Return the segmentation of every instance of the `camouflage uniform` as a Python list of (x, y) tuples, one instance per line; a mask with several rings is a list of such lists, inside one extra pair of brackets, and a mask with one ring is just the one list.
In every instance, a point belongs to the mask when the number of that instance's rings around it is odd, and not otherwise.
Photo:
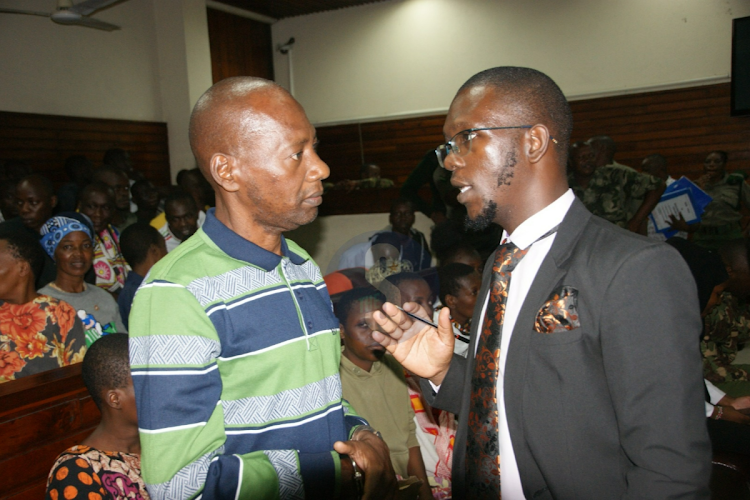
[(729, 174), (716, 183), (704, 186), (703, 190), (714, 200), (707, 205), (701, 219), (701, 227), (694, 235), (693, 241), (697, 244), (710, 249), (720, 248), (724, 242), (743, 237), (740, 223), (741, 215), (739, 211), (743, 204), (750, 209), (750, 186), (744, 181), (744, 177), (740, 174)]
[(389, 188), (394, 186), (394, 181), (384, 178), (369, 178), (361, 179), (358, 183), (358, 189), (380, 189)]
[(576, 195), (593, 214), (603, 218), (621, 227), (626, 228), (628, 223), (635, 214), (642, 203), (646, 193), (660, 187), (662, 180), (646, 174), (639, 173), (635, 169), (616, 163), (597, 168), (589, 181), (588, 185), (585, 189), (578, 184), (572, 172), (568, 177), (569, 184)]
[(721, 294), (720, 302), (710, 310), (704, 319), (704, 335), (700, 344), (703, 357), (704, 378), (713, 383), (719, 383), (739, 380), (748, 381), (748, 373), (744, 370), (731, 364), (734, 360), (741, 344), (747, 342), (750, 337), (750, 305), (727, 292)]

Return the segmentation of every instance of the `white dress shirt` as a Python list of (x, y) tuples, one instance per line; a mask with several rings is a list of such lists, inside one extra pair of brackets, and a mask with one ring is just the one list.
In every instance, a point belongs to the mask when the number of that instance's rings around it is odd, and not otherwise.
[(715, 386), (710, 382), (704, 378), (704, 382), (710, 398), (710, 403), (708, 402), (705, 403), (706, 417), (709, 418), (712, 416), (715, 406), (718, 402), (727, 394)]
[[(503, 233), (503, 241), (507, 239), (522, 250), (529, 248), (528, 252), (514, 269), (511, 275), (502, 333), (497, 382), (498, 420), (498, 435), (501, 460), (501, 476), (502, 498), (506, 500), (513, 500), (525, 498), (509, 432), (504, 403), (503, 380), (508, 348), (518, 315), (536, 275), (554, 240), (556, 233), (538, 241), (536, 240), (562, 222), (576, 196), (570, 189), (555, 201), (520, 224), (512, 234)], [(483, 326), (485, 313), (489, 298), (488, 293), (478, 324)]]

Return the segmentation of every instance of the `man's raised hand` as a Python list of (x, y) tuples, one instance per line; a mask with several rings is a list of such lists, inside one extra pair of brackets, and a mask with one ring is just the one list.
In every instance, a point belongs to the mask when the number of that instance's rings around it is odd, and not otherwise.
[[(430, 379), (436, 386), (440, 384), (448, 370), (453, 353), (453, 349), (455, 340), (452, 329), (449, 309), (446, 307), (441, 310), (438, 320), (438, 330), (421, 322), (414, 320), (391, 303), (386, 302), (382, 307), (382, 311), (377, 311), (372, 315), (382, 331), (374, 331), (372, 335), (373, 339), (382, 344), (406, 369), (419, 376)], [(409, 302), (403, 305), (403, 309), (409, 313), (424, 317), (424, 311), (418, 304)]]

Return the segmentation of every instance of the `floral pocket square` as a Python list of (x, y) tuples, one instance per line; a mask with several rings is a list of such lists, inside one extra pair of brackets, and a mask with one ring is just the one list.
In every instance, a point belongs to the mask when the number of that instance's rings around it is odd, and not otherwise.
[(561, 288), (553, 292), (548, 300), (542, 307), (536, 316), (535, 325), (535, 331), (542, 333), (548, 334), (572, 330), (576, 328), (580, 327), (580, 323), (577, 308), (578, 289), (570, 286), (562, 286)]

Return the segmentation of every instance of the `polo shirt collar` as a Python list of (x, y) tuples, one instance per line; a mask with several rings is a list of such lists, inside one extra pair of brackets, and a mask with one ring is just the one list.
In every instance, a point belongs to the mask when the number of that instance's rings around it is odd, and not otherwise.
[(210, 208), (207, 213), (205, 221), (201, 229), (220, 249), (232, 258), (249, 263), (262, 268), (268, 272), (276, 268), (284, 256), (296, 265), (302, 265), (306, 259), (290, 250), (283, 235), (281, 237), (281, 245), (282, 257), (264, 249), (240, 236), (215, 217), (215, 208)]

